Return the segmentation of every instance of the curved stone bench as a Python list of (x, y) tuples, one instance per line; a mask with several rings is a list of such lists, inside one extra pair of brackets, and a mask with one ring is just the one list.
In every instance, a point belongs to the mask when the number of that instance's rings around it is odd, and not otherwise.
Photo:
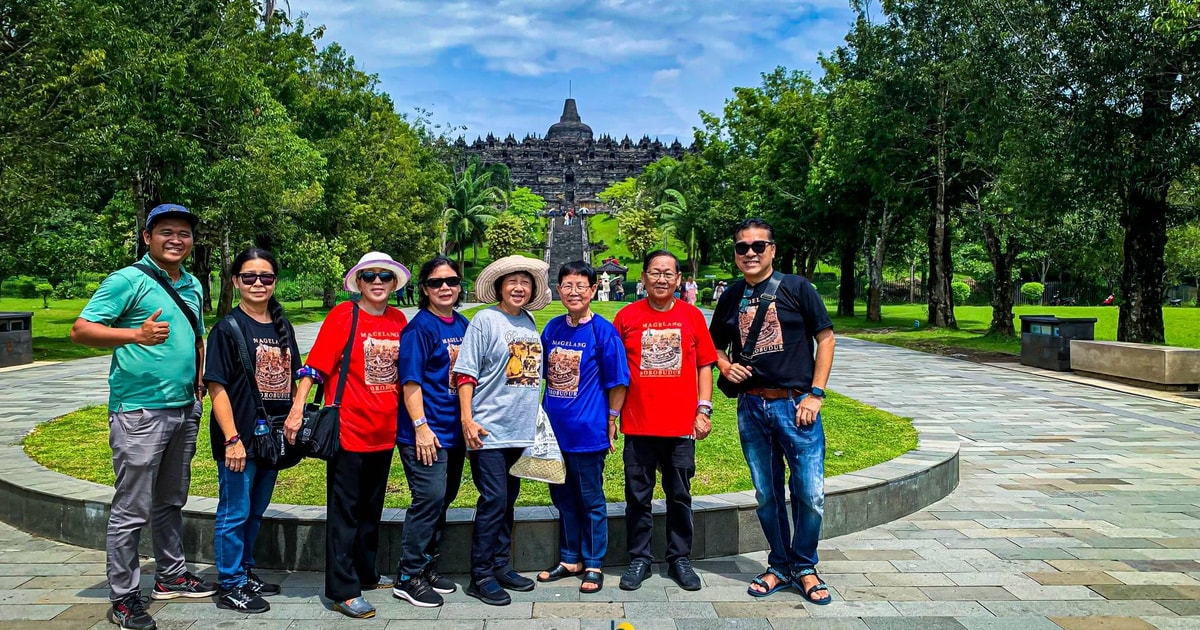
[[(919, 447), (895, 459), (856, 472), (827, 479), (823, 537), (827, 538), (855, 532), (906, 516), (948, 495), (959, 483), (959, 438), (951, 429), (918, 423)], [(112, 488), (51, 471), (31, 460), (19, 445), (0, 445), (0, 517), (15, 527), (48, 538), (95, 549), (104, 549)], [(267, 510), (255, 554), (259, 567), (296, 570), (324, 570), (325, 507), (274, 504)], [(694, 497), (695, 531), (693, 560), (765, 550), (767, 546), (755, 514), (756, 504), (753, 491)], [(513, 539), (513, 565), (519, 570), (537, 570), (553, 564), (557, 559), (557, 512), (551, 507), (517, 507)], [(184, 542), (187, 559), (198, 562), (213, 563), (213, 525), (217, 498), (190, 497), (184, 511)], [(468, 572), (473, 509), (452, 509), (440, 567), (447, 573)], [(381, 528), (380, 567), (394, 567), (398, 561), (405, 509), (385, 509)], [(604, 564), (626, 564), (624, 503), (610, 503), (609, 508), (609, 550)], [(665, 557), (665, 503), (655, 500), (655, 556)], [(150, 534), (143, 534), (141, 553), (150, 555)]]

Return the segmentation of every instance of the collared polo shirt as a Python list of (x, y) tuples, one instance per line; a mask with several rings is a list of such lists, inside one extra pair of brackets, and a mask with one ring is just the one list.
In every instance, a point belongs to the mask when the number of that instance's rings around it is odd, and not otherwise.
[[(135, 267), (129, 266), (108, 275), (80, 314), (81, 319), (115, 328), (139, 328), (158, 308), (163, 310), (157, 321), (170, 323), (170, 334), (164, 343), (151, 346), (128, 344), (114, 348), (109, 373), (109, 411), (123, 411), (181, 407), (195, 402), (195, 337), (188, 319), (175, 302), (156, 281)], [(197, 278), (182, 269), (179, 281), (175, 283), (147, 254), (138, 262), (148, 265), (172, 285), (199, 320), (203, 336), (203, 320), (200, 309), (202, 297), (200, 284)]]

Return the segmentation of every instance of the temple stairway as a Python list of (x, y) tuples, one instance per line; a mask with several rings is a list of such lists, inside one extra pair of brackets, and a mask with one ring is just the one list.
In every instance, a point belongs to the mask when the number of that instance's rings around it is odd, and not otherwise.
[(551, 289), (555, 299), (558, 298), (556, 283), (558, 271), (564, 263), (579, 260), (586, 260), (584, 254), (584, 237), (585, 221), (584, 217), (576, 216), (568, 227), (565, 217), (553, 217), (552, 236), (548, 258)]

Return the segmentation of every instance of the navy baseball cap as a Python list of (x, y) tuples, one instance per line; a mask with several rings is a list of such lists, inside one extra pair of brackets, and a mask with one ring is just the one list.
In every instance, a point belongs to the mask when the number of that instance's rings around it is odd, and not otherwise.
[(185, 207), (177, 204), (160, 204), (154, 208), (147, 214), (146, 221), (146, 230), (150, 230), (156, 221), (167, 218), (180, 218), (189, 222), (194, 230), (200, 219)]

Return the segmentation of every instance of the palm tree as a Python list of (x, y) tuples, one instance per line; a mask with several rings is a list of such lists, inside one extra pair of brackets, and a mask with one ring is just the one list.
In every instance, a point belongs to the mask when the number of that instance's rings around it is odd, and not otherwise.
[(485, 230), (498, 215), (495, 205), (503, 201), (503, 193), (498, 187), (491, 185), (492, 173), (478, 168), (478, 163), (470, 163), (454, 180), (450, 185), (444, 185), (447, 196), (447, 205), (443, 217), (442, 252), (449, 254), (448, 244), (452, 242), (457, 250), (459, 264), (463, 263), (466, 245), (471, 245), (473, 250), (473, 262), (477, 264), (477, 245), (483, 241)]
[(698, 217), (689, 211), (687, 201), (683, 194), (671, 187), (663, 191), (663, 196), (672, 198), (655, 207), (654, 212), (660, 216), (664, 224), (663, 237), (663, 249), (667, 248), (668, 235), (672, 234), (684, 242), (690, 269), (693, 277), (698, 276), (699, 258), (699, 244)]

